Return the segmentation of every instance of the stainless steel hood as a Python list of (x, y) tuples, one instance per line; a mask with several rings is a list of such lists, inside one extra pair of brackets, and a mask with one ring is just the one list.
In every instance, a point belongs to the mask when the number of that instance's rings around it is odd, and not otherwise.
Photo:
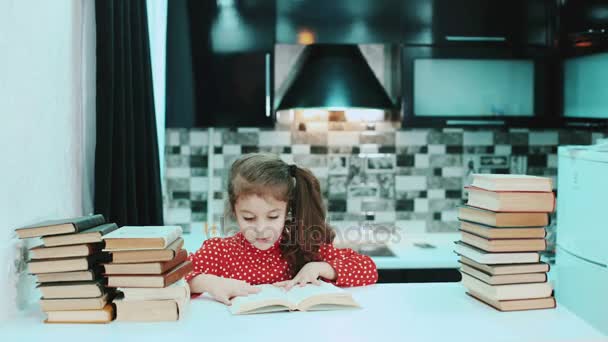
[(341, 110), (349, 108), (362, 108), (390, 110), (394, 108), (392, 101), (382, 85), (374, 74), (357, 45), (316, 44), (307, 46), (303, 53), (301, 60), (289, 79), (287, 88), (278, 105), (276, 110), (314, 108), (325, 108), (335, 110)]

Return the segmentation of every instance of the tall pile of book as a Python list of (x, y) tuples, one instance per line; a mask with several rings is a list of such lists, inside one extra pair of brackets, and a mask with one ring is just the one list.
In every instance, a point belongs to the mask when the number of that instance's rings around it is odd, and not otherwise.
[(81, 217), (48, 221), (17, 229), (16, 233), (21, 239), (41, 237), (42, 244), (30, 249), (30, 259), (28, 263), (28, 269), (30, 273), (36, 276), (39, 290), (43, 293), (40, 302), (41, 307), (47, 316), (46, 323), (107, 323), (113, 320), (114, 312), (111, 302), (115, 292), (107, 288), (101, 270), (101, 263), (109, 261), (109, 254), (102, 251), (103, 245), (102, 237), (119, 228), (113, 223), (107, 223), (101, 214)]
[(548, 264), (541, 262), (540, 253), (546, 249), (546, 227), (549, 223), (549, 213), (553, 212), (555, 207), (555, 199), (550, 178), (521, 175), (503, 175), (475, 174), (471, 186), (464, 187), (468, 194), (467, 205), (459, 208), (461, 240), (456, 243), (455, 251), (460, 257), (462, 281), (469, 295), (501, 311), (512, 311), (553, 308), (556, 304), (551, 286), (547, 281)]
[(114, 303), (116, 307), (116, 321), (175, 321), (182, 318), (188, 306), (190, 298), (189, 288), (183, 277), (194, 269), (191, 262), (187, 260), (187, 251), (183, 249), (182, 227), (176, 226), (149, 226), (145, 227), (127, 226), (119, 229), (104, 237), (106, 251), (112, 255), (112, 262), (104, 264), (105, 274), (108, 286), (117, 289), (118, 296)]

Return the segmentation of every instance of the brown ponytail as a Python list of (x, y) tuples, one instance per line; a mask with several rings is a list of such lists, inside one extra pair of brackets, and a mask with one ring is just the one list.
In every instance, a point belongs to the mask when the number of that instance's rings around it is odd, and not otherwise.
[(332, 242), (335, 236), (333, 229), (325, 222), (326, 215), (318, 179), (307, 169), (287, 164), (276, 155), (267, 153), (255, 153), (244, 155), (234, 162), (230, 171), (228, 186), (230, 208), (233, 213), (237, 198), (241, 195), (248, 194), (269, 194), (278, 200), (287, 202), (288, 217), (291, 212), (291, 218), (286, 224), (282, 234), (280, 247), (282, 255), (289, 263), (291, 272), (295, 275), (306, 263), (320, 260), (319, 249), (322, 244)]
[(321, 194), (320, 185), (318, 179), (308, 170), (290, 164), (289, 169), (295, 180), (295, 187), (289, 204), (288, 205), (292, 212), (292, 221), (287, 223), (286, 227), (283, 232), (285, 243), (281, 244), (282, 253), (289, 263), (294, 274), (298, 272), (306, 263), (320, 260), (319, 253), (320, 246), (325, 243), (332, 243), (336, 233), (327, 224), (325, 210)]

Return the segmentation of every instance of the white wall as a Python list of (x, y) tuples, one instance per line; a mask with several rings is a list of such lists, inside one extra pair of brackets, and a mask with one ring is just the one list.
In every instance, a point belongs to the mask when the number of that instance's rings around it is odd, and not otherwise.
[(165, 193), (164, 170), (165, 123), (165, 108), (166, 70), (166, 51), (167, 9), (167, 0), (147, 0), (147, 11), (151, 61), (156, 123), (157, 128), (160, 174), (161, 183), (163, 188), (163, 197)]
[(83, 182), (92, 180), (92, 157), (84, 151), (91, 151), (91, 136), (83, 132), (94, 129), (92, 111), (94, 107), (94, 88), (83, 93), (82, 85), (94, 85), (94, 62), (82, 63), (83, 48), (87, 49), (86, 58), (94, 58), (94, 43), (89, 40), (95, 37), (91, 22), (87, 22), (88, 29), (82, 30), (83, 18), (91, 18), (93, 0), (0, 0), (0, 190), (0, 273), (0, 320), (12, 314), (15, 298), (4, 294), (11, 294), (12, 277), (6, 266), (13, 264), (10, 248), (14, 242), (11, 238), (14, 228), (40, 220), (81, 215), (84, 207), (89, 208), (92, 202), (92, 192), (90, 187), (83, 196)]

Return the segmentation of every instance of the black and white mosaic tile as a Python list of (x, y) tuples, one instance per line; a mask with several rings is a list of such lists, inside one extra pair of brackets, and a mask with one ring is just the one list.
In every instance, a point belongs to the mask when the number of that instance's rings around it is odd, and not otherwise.
[[(359, 124), (331, 122), (316, 126), (310, 125), (308, 131), (270, 130), (246, 127), (234, 129), (215, 129), (211, 137), (206, 129), (167, 129), (165, 152), (165, 217), (167, 223), (182, 225), (187, 232), (194, 227), (202, 227), (207, 220), (207, 205), (213, 205), (215, 221), (223, 215), (229, 166), (242, 154), (261, 151), (275, 153), (287, 162), (308, 168), (319, 178), (330, 221), (337, 225), (341, 223), (358, 224), (364, 221), (393, 225), (412, 233), (453, 231), (457, 229), (456, 208), (464, 202), (465, 194), (461, 188), (469, 182), (472, 173), (519, 173), (557, 177), (557, 146), (564, 144), (589, 144), (605, 135), (598, 132), (566, 130), (499, 129), (495, 130), (429, 129), (396, 130), (387, 125), (368, 126)], [(209, 156), (212, 152), (213, 174), (212, 189), (209, 189)], [(208, 203), (208, 192), (213, 191), (213, 203)]]

